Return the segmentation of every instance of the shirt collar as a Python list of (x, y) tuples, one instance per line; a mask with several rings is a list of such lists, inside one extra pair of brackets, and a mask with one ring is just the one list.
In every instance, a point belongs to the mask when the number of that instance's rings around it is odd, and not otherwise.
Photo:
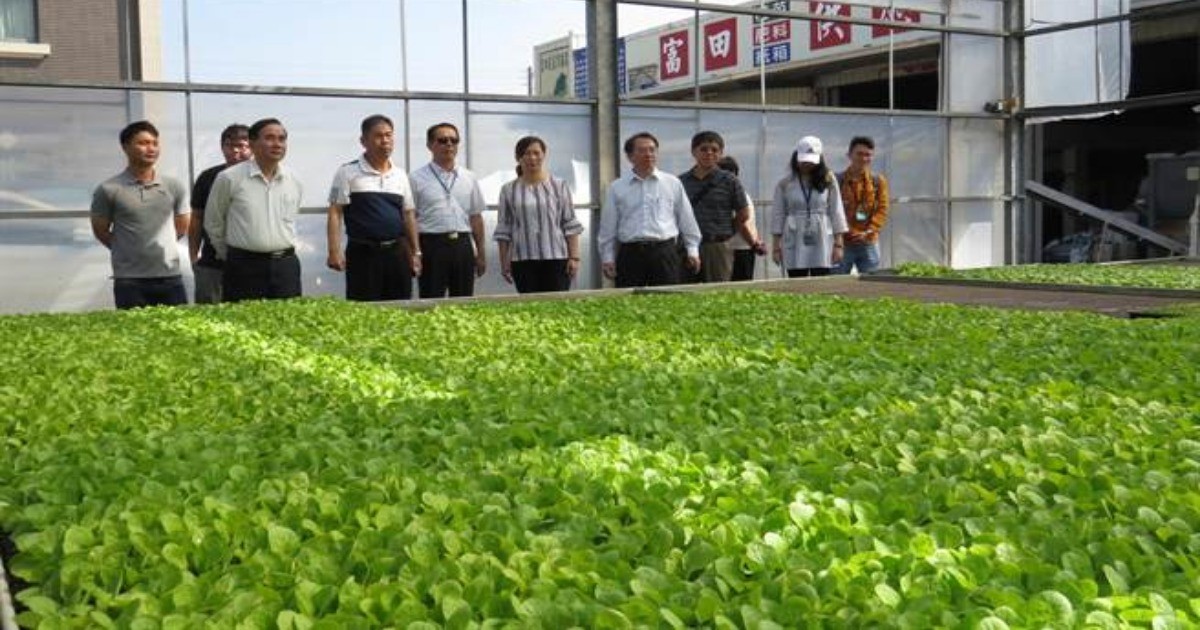
[(443, 168), (434, 161), (430, 161), (428, 164), (431, 169), (436, 173), (457, 174), (459, 170), (459, 166), (456, 161), (454, 168), (449, 170)]
[[(255, 159), (252, 158), (247, 161), (249, 170), (249, 174), (252, 178), (256, 176), (266, 181), (267, 179), (263, 173), (260, 166)], [(282, 164), (276, 166), (275, 180), (280, 179), (284, 174), (285, 170)]]
[(656, 166), (648, 176), (644, 177), (639, 176), (634, 170), (630, 169), (630, 181), (644, 181), (658, 179), (661, 171)]
[(395, 170), (394, 166), (389, 157), (388, 164), (388, 170), (385, 172), (377, 170), (369, 161), (365, 153), (358, 160), (361, 169), (367, 173), (377, 175), (385, 175)]
[(137, 179), (128, 168), (123, 171), (123, 177), (125, 182), (130, 185), (156, 186), (161, 184), (161, 178), (156, 168), (153, 177), (149, 182), (143, 182)]

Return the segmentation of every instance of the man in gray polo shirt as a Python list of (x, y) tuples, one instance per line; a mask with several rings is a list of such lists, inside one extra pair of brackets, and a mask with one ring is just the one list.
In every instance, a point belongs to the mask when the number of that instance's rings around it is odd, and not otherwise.
[(187, 233), (191, 211), (185, 203), (185, 188), (179, 180), (158, 175), (155, 167), (159, 154), (159, 132), (150, 122), (138, 121), (127, 126), (119, 134), (121, 146), (127, 158), (127, 169), (96, 186), (91, 207), (91, 227), (96, 239), (110, 250), (114, 282), (114, 299), (118, 310), (145, 306), (187, 304), (187, 299), (181, 275), (177, 241)]

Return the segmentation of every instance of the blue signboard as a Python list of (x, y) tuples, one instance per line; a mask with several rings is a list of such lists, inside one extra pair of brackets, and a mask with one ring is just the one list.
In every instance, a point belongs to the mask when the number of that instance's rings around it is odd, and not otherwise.
[(791, 56), (790, 43), (785, 42), (754, 49), (753, 62), (755, 67), (762, 65), (762, 59), (765, 55), (766, 61), (766, 65), (770, 65), (787, 62), (791, 60)]
[(589, 98), (589, 76), (587, 48), (581, 48), (573, 51), (574, 77), (574, 96), (577, 98)]
[(627, 88), (628, 84), (627, 77), (626, 48), (626, 39), (623, 37), (618, 39), (617, 44), (617, 62), (618, 84), (618, 95), (624, 95), (627, 93)]

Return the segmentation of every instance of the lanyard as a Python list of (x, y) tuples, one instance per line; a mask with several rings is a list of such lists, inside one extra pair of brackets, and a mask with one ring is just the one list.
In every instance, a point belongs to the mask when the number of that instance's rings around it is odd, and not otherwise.
[(458, 175), (457, 171), (453, 172), (453, 176), (450, 180), (449, 186), (444, 182), (440, 174), (434, 169), (432, 164), (426, 166), (444, 191), (448, 203), (452, 197), (451, 192), (457, 181)]
[(806, 210), (806, 217), (811, 218), (812, 215), (811, 210), (811, 197), (814, 189), (811, 187), (806, 187), (801, 179), (797, 181), (804, 198)]

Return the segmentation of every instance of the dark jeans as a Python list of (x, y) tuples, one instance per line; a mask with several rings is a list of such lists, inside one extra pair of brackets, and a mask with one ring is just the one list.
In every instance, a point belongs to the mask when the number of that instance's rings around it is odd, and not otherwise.
[(156, 278), (115, 278), (113, 288), (116, 308), (121, 310), (158, 305), (183, 305), (188, 303), (184, 286), (181, 275)]
[(451, 297), (468, 296), (473, 295), (475, 276), (475, 256), (470, 232), (443, 234), (421, 234), (419, 238), (423, 255), (422, 270), (419, 280), (420, 297), (425, 299), (445, 297), (448, 291)]
[(346, 299), (358, 301), (407, 300), (412, 298), (412, 269), (410, 259), (410, 249), (406, 239), (381, 242), (350, 239), (346, 248)]
[(756, 260), (756, 255), (754, 251), (750, 249), (744, 250), (735, 250), (733, 265), (731, 276), (731, 281), (744, 281), (753, 279), (754, 275)]
[(682, 262), (676, 244), (676, 239), (668, 239), (664, 241), (623, 243), (618, 246), (616, 261), (616, 276), (615, 283), (618, 288), (627, 287), (654, 286), (676, 284), (680, 283)]
[(299, 260), (292, 249), (269, 253), (250, 252), (229, 246), (223, 273), (223, 297), (225, 302), (233, 302), (255, 299), (283, 299), (301, 296), (301, 274)]
[(514, 283), (519, 293), (556, 292), (569, 290), (571, 279), (567, 272), (567, 259), (551, 259), (549, 260), (535, 260), (515, 261), (511, 264)]
[(788, 278), (807, 277), (812, 277), (827, 276), (831, 274), (833, 268), (823, 267), (819, 267), (815, 268), (787, 269)]

